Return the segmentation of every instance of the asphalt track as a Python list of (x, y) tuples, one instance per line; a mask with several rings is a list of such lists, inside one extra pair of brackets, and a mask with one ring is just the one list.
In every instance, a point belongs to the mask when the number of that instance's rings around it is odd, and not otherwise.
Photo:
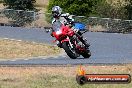
[[(71, 64), (69, 65), (87, 64), (131, 64), (132, 62), (132, 34), (124, 34), (110, 33), (92, 32), (88, 32), (84, 34), (84, 37), (86, 37), (91, 46), (90, 47), (91, 53), (92, 51), (92, 55), (89, 59), (85, 59), (81, 57), (80, 57), (76, 59), (70, 59), (64, 52), (63, 54), (55, 57), (39, 57), (27, 58), (23, 58), (18, 60), (14, 60), (0, 61), (0, 65), (64, 65)], [(20, 40), (36, 42), (41, 43), (47, 43), (52, 45), (51, 41), (55, 38), (53, 38), (49, 35), (51, 34), (45, 32), (44, 30), (36, 28), (24, 28), (4, 27), (0, 27), (0, 38), (6, 38)]]

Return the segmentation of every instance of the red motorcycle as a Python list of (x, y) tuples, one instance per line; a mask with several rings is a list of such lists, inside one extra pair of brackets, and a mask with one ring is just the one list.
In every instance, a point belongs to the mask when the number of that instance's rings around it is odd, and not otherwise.
[(86, 47), (85, 44), (82, 43), (80, 35), (73, 30), (70, 26), (66, 25), (64, 25), (60, 22), (55, 22), (53, 25), (53, 30), (52, 35), (57, 39), (54, 41), (59, 41), (61, 45), (61, 49), (62, 47), (70, 58), (75, 59), (81, 55), (85, 58), (89, 58), (91, 55), (91, 51), (90, 53), (89, 47)]

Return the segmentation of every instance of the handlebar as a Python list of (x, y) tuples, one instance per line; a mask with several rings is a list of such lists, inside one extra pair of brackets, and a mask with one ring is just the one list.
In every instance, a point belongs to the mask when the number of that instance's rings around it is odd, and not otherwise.
[(84, 32), (81, 33), (83, 34), (89, 31), (87, 30), (86, 28)]

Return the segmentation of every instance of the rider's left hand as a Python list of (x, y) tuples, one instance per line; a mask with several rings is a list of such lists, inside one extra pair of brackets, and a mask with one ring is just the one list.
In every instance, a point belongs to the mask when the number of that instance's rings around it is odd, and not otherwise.
[(53, 33), (49, 34), (53, 37), (54, 37)]

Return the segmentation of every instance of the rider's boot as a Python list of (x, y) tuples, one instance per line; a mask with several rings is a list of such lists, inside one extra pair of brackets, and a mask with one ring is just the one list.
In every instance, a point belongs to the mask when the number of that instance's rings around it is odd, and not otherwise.
[(82, 38), (80, 39), (83, 44), (84, 44), (86, 48), (89, 48), (90, 44), (86, 42), (88, 41), (87, 40)]
[(88, 44), (86, 39), (83, 39), (82, 33), (80, 31), (76, 32), (80, 35), (80, 39), (81, 41), (85, 46), (87, 48), (91, 45), (89, 44)]
[(87, 48), (91, 45), (90, 44), (86, 42), (88, 41), (85, 39), (83, 39), (84, 42), (83, 43)]

